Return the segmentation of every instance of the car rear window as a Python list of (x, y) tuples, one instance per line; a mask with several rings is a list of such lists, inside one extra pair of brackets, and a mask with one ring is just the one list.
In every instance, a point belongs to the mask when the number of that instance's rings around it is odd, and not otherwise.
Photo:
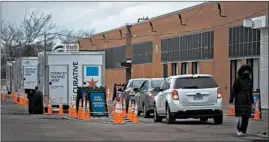
[(199, 77), (195, 78), (189, 77), (187, 78), (179, 78), (175, 80), (175, 84), (174, 88), (177, 89), (195, 89), (210, 88), (214, 88), (218, 87), (218, 86), (214, 78), (210, 77)]
[(151, 83), (151, 87), (154, 88), (161, 87), (161, 86), (164, 81), (165, 80), (152, 80)]
[(132, 80), (129, 84), (127, 88), (140, 88), (140, 87), (145, 80)]

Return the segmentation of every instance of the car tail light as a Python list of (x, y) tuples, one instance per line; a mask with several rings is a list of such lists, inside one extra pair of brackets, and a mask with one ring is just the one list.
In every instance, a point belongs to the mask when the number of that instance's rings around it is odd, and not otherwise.
[(149, 99), (153, 99), (153, 95), (150, 91), (150, 93), (148, 93), (148, 97)]
[(178, 91), (176, 90), (174, 90), (170, 93), (172, 94), (172, 98), (175, 100), (179, 100), (179, 98)]
[(218, 88), (217, 93), (217, 98), (221, 98), (222, 96), (220, 89), (221, 88)]

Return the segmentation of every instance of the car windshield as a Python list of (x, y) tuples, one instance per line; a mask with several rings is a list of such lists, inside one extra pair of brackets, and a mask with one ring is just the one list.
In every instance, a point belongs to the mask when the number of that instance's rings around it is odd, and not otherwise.
[(198, 77), (196, 78), (188, 77), (186, 78), (177, 78), (175, 81), (175, 83), (174, 88), (177, 89), (195, 89), (210, 88), (214, 88), (218, 87), (216, 82), (214, 78), (210, 77)]
[(145, 80), (132, 80), (128, 85), (127, 89), (128, 88), (140, 88), (140, 87)]
[(162, 83), (166, 80), (162, 79), (160, 80), (152, 80), (151, 83), (151, 87), (154, 88), (161, 87)]

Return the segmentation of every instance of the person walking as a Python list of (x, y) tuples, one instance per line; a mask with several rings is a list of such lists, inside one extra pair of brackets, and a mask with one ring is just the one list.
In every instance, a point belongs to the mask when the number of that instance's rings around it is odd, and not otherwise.
[(239, 118), (237, 126), (237, 135), (240, 136), (246, 136), (246, 134), (248, 126), (249, 118), (251, 115), (251, 110), (252, 112), (254, 102), (252, 93), (253, 89), (252, 85), (252, 81), (250, 78), (250, 74), (252, 71), (252, 70), (251, 66), (247, 65), (243, 65), (239, 68), (238, 73), (238, 78), (234, 81), (232, 89), (232, 93), (231, 93), (229, 102), (231, 106), (234, 102), (235, 108), (235, 116)]

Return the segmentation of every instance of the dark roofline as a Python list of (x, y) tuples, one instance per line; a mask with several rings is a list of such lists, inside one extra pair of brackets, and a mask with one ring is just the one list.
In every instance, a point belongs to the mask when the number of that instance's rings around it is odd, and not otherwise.
[[(154, 20), (168, 16), (182, 12), (190, 10), (201, 7), (207, 5), (215, 3), (217, 3), (217, 1), (207, 1), (209, 2), (204, 2), (200, 4), (189, 7), (179, 10), (165, 14), (154, 17), (147, 20), (141, 21), (142, 22), (137, 22), (132, 24), (133, 23), (127, 23), (125, 24), (130, 24), (133, 26), (136, 25), (146, 23), (146, 22)], [(92, 37), (102, 34), (103, 34), (117, 30), (119, 30), (126, 27), (127, 26), (123, 26), (109, 30), (103, 32), (97, 33), (89, 37), (89, 38)]]

